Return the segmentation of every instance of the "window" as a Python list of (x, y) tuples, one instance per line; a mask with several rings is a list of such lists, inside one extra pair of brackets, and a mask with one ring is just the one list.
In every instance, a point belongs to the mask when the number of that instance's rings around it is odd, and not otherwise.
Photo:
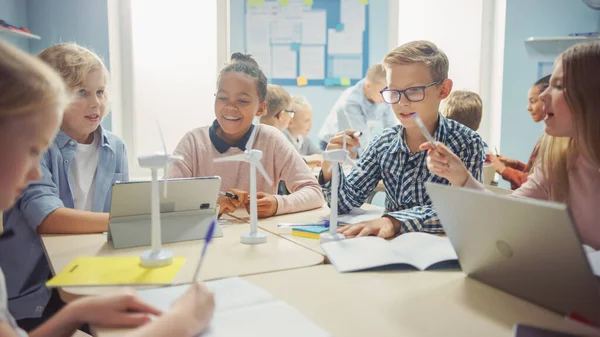
[[(213, 103), (218, 69), (217, 57), (226, 54), (226, 45), (217, 41), (218, 26), (227, 25), (226, 11), (218, 10), (218, 0), (195, 1), (183, 0), (128, 0), (124, 1), (112, 0), (109, 4), (109, 27), (112, 73), (112, 91), (118, 91), (113, 104), (113, 126), (115, 132), (123, 138), (127, 146), (132, 179), (145, 179), (150, 176), (146, 169), (141, 169), (136, 162), (138, 156), (164, 150), (156, 123), (160, 124), (168, 152), (172, 151), (187, 131), (200, 126), (209, 125), (214, 118)], [(115, 58), (118, 64), (114, 66)]]

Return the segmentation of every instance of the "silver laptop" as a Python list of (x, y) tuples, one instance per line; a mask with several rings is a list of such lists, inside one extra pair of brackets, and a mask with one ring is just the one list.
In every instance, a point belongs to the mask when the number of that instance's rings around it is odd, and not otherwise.
[(537, 200), (497, 195), (469, 189), (426, 183), (427, 190), (443, 226), (457, 253), (462, 270), (470, 277), (564, 315), (575, 314), (600, 326), (600, 286), (591, 270), (578, 233), (574, 226), (566, 205)]
[[(221, 183), (220, 177), (205, 177), (201, 178), (169, 179), (166, 199), (163, 193), (164, 181), (159, 181), (162, 243), (185, 241), (203, 239), (212, 220), (217, 214), (216, 202)], [(139, 181), (137, 182), (118, 182), (113, 185), (110, 211), (109, 230), (107, 240), (115, 248), (124, 248), (151, 245), (151, 181)], [(217, 226), (214, 233), (215, 238), (223, 235), (221, 229)]]

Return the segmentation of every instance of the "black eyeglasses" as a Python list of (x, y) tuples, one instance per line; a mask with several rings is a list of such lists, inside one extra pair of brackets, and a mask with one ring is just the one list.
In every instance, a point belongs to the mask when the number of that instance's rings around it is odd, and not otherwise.
[(385, 102), (389, 104), (395, 104), (401, 101), (402, 93), (406, 97), (408, 101), (413, 102), (417, 102), (422, 101), (425, 97), (425, 89), (443, 82), (443, 80), (439, 80), (431, 83), (424, 86), (420, 86), (408, 88), (404, 90), (395, 90), (387, 88), (387, 87), (380, 91), (381, 94)]
[[(293, 119), (295, 115), (296, 111), (292, 109), (284, 109), (283, 112), (289, 113), (291, 118)], [(278, 118), (281, 112), (280, 110), (280, 112), (276, 114), (277, 119)]]

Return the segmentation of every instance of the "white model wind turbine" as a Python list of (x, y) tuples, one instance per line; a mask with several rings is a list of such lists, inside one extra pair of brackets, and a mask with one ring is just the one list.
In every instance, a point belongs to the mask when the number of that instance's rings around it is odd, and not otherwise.
[(261, 163), (262, 151), (254, 149), (252, 147), (258, 127), (256, 124), (246, 145), (246, 150), (241, 154), (215, 159), (214, 162), (239, 161), (243, 161), (250, 164), (250, 218), (250, 232), (246, 233), (241, 236), (241, 242), (245, 244), (259, 244), (268, 242), (266, 234), (258, 232), (257, 201), (256, 172), (257, 168), (269, 185), (273, 184), (272, 180), (268, 175)]
[(170, 163), (184, 159), (180, 156), (175, 156), (168, 153), (160, 125), (157, 126), (164, 149), (164, 153), (158, 153), (151, 155), (141, 156), (137, 158), (141, 168), (150, 168), (152, 177), (151, 190), (152, 195), (151, 208), (151, 250), (144, 251), (141, 256), (141, 266), (148, 268), (155, 268), (170, 265), (173, 261), (173, 254), (169, 251), (162, 248), (160, 216), (160, 203), (158, 179), (158, 169), (164, 169), (164, 196), (167, 197), (167, 188), (168, 166)]
[(322, 152), (323, 160), (331, 162), (333, 165), (330, 166), (329, 171), (332, 172), (331, 185), (330, 219), (329, 222), (329, 232), (320, 235), (320, 242), (322, 243), (346, 239), (344, 235), (337, 232), (338, 200), (338, 193), (340, 178), (340, 168), (342, 163), (347, 163), (357, 170), (362, 171), (350, 157), (349, 152), (346, 148), (346, 139), (344, 134), (343, 141), (343, 149), (333, 150)]

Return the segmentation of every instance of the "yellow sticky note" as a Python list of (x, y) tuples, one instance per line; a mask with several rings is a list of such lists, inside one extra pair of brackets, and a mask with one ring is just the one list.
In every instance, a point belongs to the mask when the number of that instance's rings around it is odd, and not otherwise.
[(312, 6), (313, 4), (313, 0), (304, 0), (304, 5), (307, 6)]
[(350, 86), (351, 82), (349, 78), (341, 78), (340, 80), (340, 84), (343, 86)]
[(299, 87), (306, 86), (307, 84), (307, 80), (306, 76), (301, 76), (297, 77), (297, 84)]
[(45, 284), (49, 287), (86, 286), (109, 285), (137, 285), (146, 284), (161, 285), (170, 284), (185, 262), (186, 258), (182, 257), (175, 257), (172, 264), (168, 266), (157, 268), (145, 268), (141, 266), (139, 257), (83, 257), (75, 259), (59, 273)]
[(279, 2), (281, 7), (288, 6), (289, 4), (289, 0), (280, 0)]
[(248, 6), (252, 7), (263, 6), (265, 1), (263, 0), (248, 0)]
[(360, 0), (360, 4), (363, 5), (367, 5), (369, 4), (369, 0)]

